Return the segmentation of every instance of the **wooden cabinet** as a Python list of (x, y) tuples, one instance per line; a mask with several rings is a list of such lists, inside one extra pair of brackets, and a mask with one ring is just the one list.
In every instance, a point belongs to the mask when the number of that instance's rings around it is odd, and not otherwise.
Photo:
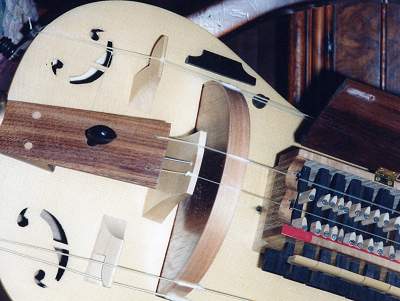
[(288, 77), (288, 100), (312, 114), (318, 112), (322, 106), (344, 77), (357, 80), (396, 94), (400, 94), (400, 57), (399, 53), (400, 39), (399, 31), (400, 27), (400, 4), (390, 2), (366, 1), (353, 1), (349, 2), (338, 2), (334, 4), (295, 13), (290, 18), (290, 27)]

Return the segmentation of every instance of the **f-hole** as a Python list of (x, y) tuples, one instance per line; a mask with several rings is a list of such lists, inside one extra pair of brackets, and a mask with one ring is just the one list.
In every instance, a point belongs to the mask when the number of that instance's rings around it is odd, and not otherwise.
[(43, 288), (47, 288), (47, 285), (42, 282), (42, 281), (45, 277), (46, 274), (45, 273), (43, 270), (38, 270), (35, 275), (34, 278), (35, 282), (39, 287)]
[[(68, 246), (68, 241), (64, 230), (61, 224), (56, 217), (44, 208), (41, 212), (40, 217), (47, 223), (50, 228), (52, 233), (52, 237), (53, 241), (63, 244)], [(58, 254), (58, 263), (59, 267), (56, 274), (55, 279), (56, 281), (60, 281), (64, 273), (68, 263), (69, 257), (69, 252), (67, 249), (54, 247), (55, 250)], [(46, 276), (46, 272), (40, 269), (35, 273), (34, 280), (37, 285), (42, 288), (46, 288), (48, 286), (42, 282)], [(17, 223), (19, 227), (25, 227), (29, 225), (29, 219), (25, 216), (28, 208), (24, 208), (19, 214), (17, 219)]]

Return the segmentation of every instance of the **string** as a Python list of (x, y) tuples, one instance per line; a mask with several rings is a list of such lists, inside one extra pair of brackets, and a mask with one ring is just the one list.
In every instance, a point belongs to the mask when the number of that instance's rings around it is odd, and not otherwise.
[[(269, 202), (271, 202), (277, 205), (281, 205), (280, 201), (275, 201), (269, 198), (252, 193), (241, 189), (212, 180), (200, 176), (194, 175), (189, 172), (184, 173), (175, 171), (165, 170), (164, 171), (191, 177), (217, 185), (225, 187), (232, 190), (242, 192)], [(397, 245), (400, 245), (400, 243), (385, 237), (357, 228), (350, 226), (328, 218), (308, 212), (304, 210), (292, 207), (289, 209), (301, 212), (330, 222), (338, 224), (350, 229), (356, 230), (356, 231), (365, 233), (372, 236), (377, 237), (386, 241), (392, 242)], [(267, 231), (267, 227), (263, 229)]]
[[(157, 139), (176, 142), (193, 146), (194, 147), (202, 148), (210, 151), (216, 153), (223, 155), (229, 158), (249, 164), (252, 164), (276, 173), (286, 176), (291, 176), (296, 177), (298, 181), (304, 182), (316, 187), (325, 189), (340, 195), (371, 205), (381, 208), (400, 215), (400, 211), (393, 208), (386, 207), (385, 205), (381, 205), (353, 195), (335, 189), (328, 186), (323, 185), (310, 180), (299, 178), (298, 177), (298, 173), (286, 171), (279, 170), (278, 168), (270, 166), (269, 165), (246, 158), (232, 154), (207, 146), (203, 145), (193, 142), (174, 137), (168, 137), (156, 136)], [(388, 188), (385, 185), (378, 182), (373, 183), (383, 188)], [(187, 174), (180, 172), (176, 172), (185, 175)], [(210, 180), (212, 183), (214, 182)]]
[[(0, 247), (0, 252), (3, 252), (14, 255), (19, 257), (28, 259), (32, 261), (37, 262), (51, 266), (82, 276), (98, 281), (102, 281), (102, 279), (93, 275), (71, 268), (62, 266), (58, 264), (20, 252), (2, 247)], [(178, 301), (185, 300), (190, 301), (186, 298), (181, 298), (177, 300), (170, 296), (152, 291), (147, 289), (140, 288), (135, 286), (114, 281), (112, 284), (119, 287), (122, 287), (141, 292), (164, 298), (171, 301)], [(63, 256), (67, 254), (62, 253)]]
[[(61, 255), (88, 261), (96, 262), (105, 266), (119, 268), (153, 277), (175, 283), (179, 285), (195, 289), (206, 290), (210, 291), (210, 292), (219, 294), (239, 300), (250, 300), (245, 298), (236, 296), (211, 289), (208, 289), (196, 284), (189, 283), (182, 281), (177, 281), (164, 277), (122, 266), (109, 264), (98, 260), (72, 254), (66, 254), (62, 252), (32, 245), (1, 238), (0, 241), (1, 241), (13, 244), (32, 248)], [(0, 247), (0, 251), (5, 252), (37, 262), (56, 267), (70, 272), (76, 274), (99, 281), (103, 280), (98, 277), (67, 267), (29, 255), (5, 248)], [(123, 283), (114, 281), (112, 284), (116, 286), (138, 291), (167, 299), (173, 301), (177, 301), (174, 297), (152, 291)], [(366, 233), (371, 235), (393, 243), (398, 244), (397, 242), (378, 235), (349, 226), (303, 210), (295, 208), (290, 209), (298, 211), (329, 221), (330, 221), (361, 232)], [(198, 179), (236, 190), (238, 190), (238, 188), (208, 179), (200, 176), (196, 176)], [(278, 205), (281, 203), (265, 197), (259, 196), (258, 197), (274, 203)], [(192, 173), (180, 173), (189, 176), (194, 176)], [(186, 298), (181, 298), (178, 300), (189, 300)], [(240, 190), (242, 192), (249, 193), (243, 190)], [(177, 174), (181, 172), (173, 172)]]
[[(304, 118), (310, 118), (310, 116), (300, 113), (289, 107), (280, 104), (267, 98), (255, 94), (247, 90), (234, 87), (238, 90), (247, 95), (252, 97), (252, 100), (265, 104), (269, 104), (281, 110), (295, 114)], [(226, 85), (232, 86), (231, 85), (211, 76), (207, 75), (188, 67), (184, 67), (174, 62), (163, 59), (161, 59), (137, 52), (113, 47), (113, 49), (126, 52), (137, 55), (144, 58), (159, 60), (172, 65), (182, 68), (209, 78)], [(273, 167), (234, 155), (225, 153), (221, 151), (195, 144), (198, 147), (203, 147), (209, 150), (218, 152), (236, 160), (238, 160), (264, 167), (278, 173), (285, 175), (289, 175), (289, 173), (281, 171)], [(357, 199), (365, 203), (368, 203), (381, 208), (400, 214), (398, 211), (375, 203), (370, 202), (346, 193), (315, 183), (309, 180), (299, 179), (300, 180), (312, 184), (317, 187), (329, 189), (329, 191), (337, 192), (342, 195), (350, 197), (353, 199)], [(100, 47), (104, 47), (106, 46), (99, 43), (89, 42), (82, 40), (81, 41), (76, 39), (70, 38), (79, 42), (86, 42)], [(226, 185), (197, 176), (201, 180), (207, 180), (207, 181), (217, 185)], [(186, 143), (189, 142), (178, 139), (166, 137), (159, 137), (157, 138), (172, 139)], [(58, 36), (58, 35), (41, 32), (50, 35)], [(358, 229), (356, 230), (367, 233), (369, 233)], [(292, 176), (297, 176), (293, 172)], [(295, 210), (299, 210), (301, 209), (291, 208)], [(263, 199), (267, 198), (259, 196)], [(368, 234), (374, 235), (372, 232)], [(305, 213), (313, 215), (307, 212)], [(320, 218), (327, 219), (322, 217)], [(346, 227), (350, 227), (346, 225)], [(63, 37), (66, 38), (70, 37)]]
[(201, 285), (190, 282), (168, 278), (168, 277), (161, 276), (147, 272), (120, 265), (116, 265), (104, 262), (100, 260), (95, 259), (69, 253), (65, 253), (61, 251), (46, 248), (39, 246), (21, 242), (8, 239), (0, 237), (0, 242), (3, 242), (18, 246), (20, 246), (33, 249), (52, 254), (55, 254), (85, 261), (93, 262), (101, 264), (103, 266), (124, 270), (131, 273), (135, 273), (154, 278), (168, 282), (177, 284), (179, 286), (197, 290), (204, 291), (214, 294), (223, 296), (239, 300), (250, 300), (245, 298), (227, 293), (220, 291), (208, 288)]
[[(291, 112), (296, 115), (303, 117), (308, 117), (304, 114), (300, 113), (293, 109), (270, 100), (270, 99), (239, 88), (232, 85), (233, 84), (226, 83), (218, 79), (195, 70), (192, 70), (192, 68), (186, 68), (178, 64), (168, 60), (150, 56), (142, 53), (121, 49), (122, 48), (113, 47), (114, 52), (113, 55), (115, 55), (115, 50), (125, 52), (139, 56), (146, 59), (153, 59), (161, 61), (163, 63), (169, 64), (198, 74), (202, 76), (207, 77), (216, 81), (224, 85), (228, 85), (229, 87), (242, 92), (245, 94), (252, 96), (252, 100), (264, 104), (270, 104), (275, 107), (279, 109), (284, 111)], [(248, 300), (241, 297), (239, 297), (215, 290), (209, 289), (196, 284), (190, 283), (186, 283), (187, 286), (191, 288), (205, 290), (218, 294), (228, 296), (232, 298), (236, 298), (242, 300)], [(82, 43), (86, 43), (92, 45), (100, 47), (107, 47), (98, 43), (76, 39), (65, 36), (52, 34), (42, 31), (41, 34), (45, 34), (58, 37), (62, 37), (68, 39)], [(95, 100), (96, 99), (103, 83), (102, 79), (97, 89), (95, 96)], [(186, 286), (185, 285), (182, 281), (168, 279), (182, 286)], [(63, 253), (59, 255), (68, 256), (74, 256)], [(53, 252), (57, 253), (57, 251), (51, 250), (47, 250)], [(152, 275), (161, 279), (160, 276)], [(130, 268), (124, 267), (118, 267), (128, 269)]]
[[(187, 65), (183, 66), (177, 63), (161, 58), (156, 57), (133, 50), (124, 49), (113, 46), (113, 49), (119, 51), (124, 52), (146, 59), (152, 59), (179, 67), (209, 78), (218, 82), (224, 85), (227, 85), (249, 96), (254, 100), (263, 104), (272, 104), (276, 107), (284, 111), (289, 112), (304, 118), (308, 118), (312, 119), (313, 117), (302, 113), (290, 107), (283, 105), (261, 95), (256, 94), (250, 91), (235, 86), (230, 83), (223, 82), (219, 79), (199, 71), (195, 70)], [(189, 144), (198, 147), (202, 147), (211, 151), (225, 155), (233, 159), (242, 161), (263, 167), (273, 171), (285, 175), (289, 174), (275, 168), (259, 162), (224, 152), (205, 146), (183, 140), (178, 138), (166, 137), (158, 137), (156, 138), (174, 141), (178, 141), (182, 143)], [(329, 190), (368, 204), (373, 205), (382, 209), (386, 209), (394, 213), (400, 214), (400, 212), (392, 208), (389, 208), (349, 194), (339, 191), (333, 189), (313, 182), (302, 179), (302, 180), (312, 184), (317, 187), (329, 189)], [(50, 33), (45, 31), (41, 31), (40, 34), (52, 36), (58, 38), (62, 38), (81, 43), (103, 48), (107, 46), (98, 42), (70, 37), (66, 35), (57, 33)], [(385, 185), (375, 182), (379, 185), (385, 188)]]
[[(189, 65), (182, 66), (182, 65), (166, 59), (167, 58), (160, 58), (139, 52), (131, 50), (124, 49), (113, 46), (113, 50), (128, 53), (137, 57), (144, 59), (149, 59), (156, 60), (162, 63), (170, 65), (196, 74), (217, 82), (223, 85), (234, 89), (251, 98), (252, 100), (264, 105), (270, 105), (280, 110), (285, 112), (290, 113), (299, 117), (307, 119), (312, 119), (314, 118), (297, 110), (291, 107), (281, 104), (278, 102), (270, 99), (259, 94), (256, 94), (246, 89), (240, 88), (230, 83), (225, 82), (218, 78), (205, 73), (200, 71), (202, 69), (196, 69)], [(75, 38), (70, 37), (62, 34), (57, 33), (50, 33), (42, 30), (40, 34), (71, 40), (75, 42), (86, 44), (97, 47), (105, 49), (106, 45), (104, 45), (99, 42), (92, 41)]]

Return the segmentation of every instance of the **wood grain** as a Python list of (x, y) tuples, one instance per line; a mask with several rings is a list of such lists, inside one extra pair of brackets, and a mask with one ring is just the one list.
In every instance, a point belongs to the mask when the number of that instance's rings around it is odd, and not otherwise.
[[(90, 111), (34, 104), (9, 100), (7, 104), (4, 118), (0, 128), (0, 151), (5, 154), (24, 159), (77, 170), (153, 188), (157, 185), (162, 162), (167, 146), (167, 142), (156, 138), (156, 136), (169, 136), (170, 124), (162, 121), (140, 118), (115, 115)], [(85, 130), (96, 125), (105, 125), (113, 129), (117, 135), (116, 139), (108, 144), (92, 146), (88, 146)]]
[[(239, 198), (240, 190), (247, 166), (245, 162), (210, 151), (206, 150), (199, 176), (222, 184), (218, 185), (210, 182), (199, 180), (192, 198), (188, 199), (180, 205), (176, 217), (161, 276), (176, 278), (193, 283), (199, 283), (214, 260), (225, 238), (235, 211)], [(250, 124), (248, 106), (242, 95), (236, 91), (230, 90), (215, 82), (208, 82), (203, 88), (196, 128), (207, 132), (207, 146), (234, 155), (245, 158), (248, 156), (250, 133)], [(174, 285), (165, 285), (159, 285), (158, 291), (164, 292), (168, 291), (184, 296), (191, 290)]]
[(288, 100), (294, 104), (298, 104), (305, 90), (306, 82), (305, 76), (306, 76), (305, 64), (306, 58), (306, 12), (296, 12), (290, 19), (289, 43), (289, 47), (288, 80)]
[[(224, 78), (217, 78), (256, 94), (260, 93), (289, 108), (288, 103), (232, 51), (219, 40), (183, 18), (153, 7), (130, 1), (101, 1), (80, 8), (65, 15), (50, 25), (34, 41), (25, 55), (16, 74), (9, 94), (11, 99), (53, 105), (165, 120), (172, 123), (171, 135), (180, 136), (193, 132), (195, 126), (201, 89), (207, 77), (183, 71), (185, 57), (198, 54), (205, 48), (243, 63), (247, 72), (257, 77), (257, 87), (249, 87)], [(15, 230), (15, 219), (21, 206), (34, 206), (55, 212), (69, 229), (71, 244), (79, 249), (71, 249), (71, 253), (90, 256), (93, 242), (98, 232), (96, 227), (87, 227), (87, 221), (97, 224), (105, 213), (128, 221), (124, 249), (119, 264), (155, 274), (160, 273), (174, 216), (173, 212), (162, 225), (141, 218), (143, 205), (148, 189), (57, 167), (54, 174), (50, 174), (2, 156), (1, 161), (2, 174), (7, 181), (0, 181), (1, 189), (9, 193), (2, 195), (1, 225), (3, 229)], [(257, 265), (259, 254), (252, 249), (258, 224), (259, 214), (254, 208), (262, 201), (250, 195), (242, 195), (228, 235), (210, 269), (202, 280), (202, 285), (246, 297), (253, 300), (264, 300), (266, 296), (304, 301), (315, 295), (315, 290), (263, 272)], [(100, 25), (105, 31), (101, 38), (103, 45), (109, 38), (121, 49), (129, 49), (148, 54), (161, 33), (169, 37), (167, 60), (177, 63), (177, 68), (170, 66), (164, 74), (156, 96), (154, 110), (144, 116), (129, 104), (129, 93), (134, 75), (149, 62), (117, 51), (112, 67), (107, 70), (103, 79), (95, 83), (78, 87), (69, 84), (68, 77), (80, 73), (103, 52), (105, 48), (90, 45), (90, 30)], [(24, 267), (38, 268), (37, 263), (32, 263), (10, 256), (0, 256), (1, 280), (13, 300), (41, 300), (45, 301), (74, 298), (78, 300), (96, 299), (101, 300), (157, 300), (152, 296), (117, 288), (105, 290), (72, 275), (63, 284), (64, 292), (54, 289), (44, 290), (36, 287), (31, 273), (25, 273)], [(268, 106), (263, 109), (253, 108), (250, 96), (246, 96), (250, 111), (251, 127), (250, 159), (272, 166), (277, 153), (293, 144), (293, 134), (302, 118)], [(254, 193), (264, 194), (266, 171), (254, 168), (245, 178), (246, 188)], [(117, 276), (119, 281), (155, 291), (157, 283), (153, 277), (136, 277), (131, 273), (120, 271)], [(226, 298), (194, 289), (187, 298), (191, 300), (226, 300)], [(47, 65), (55, 56), (63, 59), (65, 68), (55, 77)], [(54, 247), (47, 235), (40, 235), (45, 247)], [(51, 34), (62, 32), (72, 39), (56, 39)], [(319, 297), (332, 300), (328, 294), (321, 292)], [(86, 43), (72, 43), (73, 39), (84, 40)], [(83, 261), (81, 269), (85, 270), (87, 263)], [(10, 227), (4, 227), (11, 218)], [(282, 289), (289, 287), (293, 290)]]
[[(304, 146), (363, 167), (375, 172), (380, 167), (384, 167), (394, 171), (400, 171), (399, 135), (400, 131), (400, 113), (399, 98), (395, 96), (363, 84), (347, 80), (334, 96), (329, 104), (314, 123), (303, 142)], [(362, 96), (353, 95), (354, 91)]]
[(387, 44), (386, 51), (386, 89), (392, 93), (400, 94), (400, 57), (399, 53), (400, 45), (400, 37), (399, 33), (400, 19), (400, 5), (395, 3), (388, 4), (386, 17), (387, 21), (387, 35), (386, 40)]
[(312, 77), (318, 77), (324, 68), (325, 48), (326, 50), (325, 39), (326, 41), (325, 32), (325, 7), (321, 7), (319, 8), (313, 9), (312, 18), (313, 16), (312, 25)]
[(359, 80), (378, 87), (380, 86), (380, 64), (381, 56), (380, 52), (381, 34), (381, 25), (380, 21), (381, 17), (380, 3), (366, 1), (361, 3), (351, 4), (340, 2), (336, 3), (335, 54), (335, 71), (347, 77)]

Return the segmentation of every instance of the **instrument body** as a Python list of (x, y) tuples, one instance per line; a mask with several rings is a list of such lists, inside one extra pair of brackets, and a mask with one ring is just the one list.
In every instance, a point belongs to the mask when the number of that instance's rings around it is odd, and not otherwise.
[[(189, 135), (195, 128), (203, 84), (212, 79), (222, 81), (255, 94), (262, 94), (291, 111), (290, 106), (244, 62), (219, 40), (187, 20), (164, 10), (143, 4), (124, 1), (106, 1), (83, 6), (67, 13), (50, 24), (34, 41), (26, 53), (16, 74), (9, 92), (9, 99), (70, 108), (161, 120), (171, 124), (171, 136)], [(103, 217), (107, 215), (126, 221), (124, 244), (119, 264), (155, 274), (161, 273), (175, 215), (175, 210), (161, 224), (142, 218), (148, 188), (58, 167), (52, 173), (1, 155), (1, 198), (0, 225), (5, 236), (21, 241), (50, 248), (60, 247), (59, 242), (54, 242), (50, 228), (40, 217), (44, 208), (59, 220), (68, 239), (68, 245), (62, 244), (72, 254), (90, 257)], [(332, 300), (336, 297), (264, 272), (258, 268), (259, 255), (257, 241), (260, 214), (254, 208), (262, 204), (268, 181), (269, 170), (248, 164), (238, 203), (229, 231), (217, 256), (201, 282), (203, 286), (225, 291), (256, 300), (263, 300), (267, 298), (309, 300), (310, 296)], [(142, 300), (155, 300), (154, 296), (115, 287), (105, 288), (95, 285), (72, 273), (65, 272), (60, 281), (53, 280), (58, 268), (41, 266), (37, 263), (7, 253), (0, 257), (0, 276), (2, 284), (11, 300), (69, 300), (73, 297), (78, 300), (130, 300), (136, 297)], [(245, 95), (248, 104), (250, 127), (249, 159), (272, 166), (277, 153), (294, 144), (294, 134), (303, 118), (269, 105), (260, 109), (252, 105), (252, 96)], [(164, 65), (152, 105), (145, 110), (130, 98), (135, 75), (149, 64), (148, 58), (139, 54), (150, 54), (161, 35), (168, 37)], [(205, 49), (240, 62), (248, 73), (256, 78), (256, 85), (252, 86), (185, 65), (187, 56), (199, 56)], [(133, 284), (138, 287), (155, 290), (158, 283), (156, 279), (122, 271), (115, 273), (115, 281)], [(226, 300), (226, 297), (211, 295), (194, 289), (187, 297), (191, 300)], [(99, 78), (88, 76), (90, 83), (72, 84), (71, 80), (91, 72), (91, 67), (103, 73)], [(89, 264), (85, 261), (70, 258), (67, 266), (84, 272)], [(39, 268), (46, 271), (45, 288), (39, 287), (32, 279)], [(17, 227), (18, 217), (25, 208), (29, 223), (26, 227)], [(109, 53), (113, 49), (112, 59), (99, 67), (100, 58)], [(59, 60), (64, 66), (53, 71), (52, 62)], [(55, 261), (56, 254), (46, 254), (45, 259)], [(92, 40), (94, 29), (98, 29), (98, 40)], [(32, 251), (31, 253), (43, 258), (43, 253)], [(16, 250), (25, 251), (21, 246)]]

